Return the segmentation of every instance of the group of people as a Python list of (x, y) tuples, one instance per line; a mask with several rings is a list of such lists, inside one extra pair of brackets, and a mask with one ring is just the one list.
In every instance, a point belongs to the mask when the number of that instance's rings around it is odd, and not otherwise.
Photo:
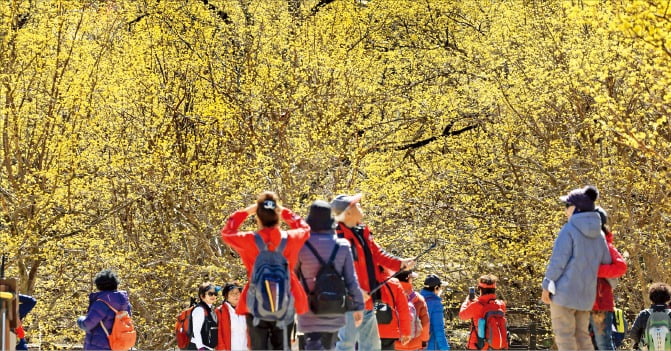
[[(275, 192), (262, 192), (255, 203), (230, 215), (221, 233), (223, 241), (238, 252), (247, 270), (249, 281), (242, 290), (235, 312), (246, 317), (246, 324), (249, 348), (255, 350), (285, 349), (290, 331), (295, 329), (302, 338), (302, 350), (388, 350), (449, 349), (443, 321), (443, 307), (440, 296), (446, 283), (434, 275), (427, 276), (420, 294), (413, 291), (413, 281), (419, 276), (412, 270), (415, 264), (414, 260), (394, 256), (385, 251), (374, 241), (369, 227), (362, 222), (364, 214), (360, 203), (361, 195), (338, 195), (330, 203), (319, 199), (311, 204), (306, 220), (281, 205)], [(275, 320), (264, 318), (254, 302), (260, 288), (254, 284), (260, 258), (266, 251), (282, 253), (289, 267), (288, 282), (290, 309), (282, 318)], [(340, 284), (344, 287), (342, 301), (341, 308), (329, 301), (329, 295), (337, 294), (326, 290)], [(248, 217), (254, 215), (259, 229), (255, 231), (239, 231), (240, 227)], [(285, 231), (279, 229), (281, 220), (291, 229)], [(265, 287), (262, 293), (273, 294), (272, 290)], [(214, 344), (193, 347), (217, 348)], [(328, 275), (330, 271), (332, 284), (326, 283)], [(282, 302), (276, 296), (273, 301)]]
[[(238, 253), (248, 273), (248, 281), (243, 287), (232, 282), (221, 288), (207, 281), (198, 288), (198, 304), (190, 312), (190, 329), (187, 350), (286, 350), (292, 331), (297, 332), (301, 350), (450, 350), (446, 336), (441, 295), (446, 283), (433, 273), (425, 277), (422, 291), (413, 291), (414, 281), (420, 276), (414, 271), (415, 260), (397, 257), (382, 249), (373, 239), (370, 228), (363, 223), (364, 213), (360, 203), (361, 195), (339, 195), (330, 202), (319, 200), (312, 203), (305, 220), (281, 204), (275, 192), (262, 192), (253, 204), (230, 215), (221, 233), (223, 241)], [(618, 278), (625, 273), (627, 266), (622, 256), (613, 245), (613, 234), (607, 226), (607, 212), (594, 204), (599, 195), (596, 188), (589, 186), (574, 190), (559, 199), (566, 205), (567, 220), (556, 239), (543, 282), (541, 300), (550, 305), (552, 326), (558, 350), (613, 350), (614, 289)], [(490, 274), (481, 276), (462, 304), (459, 318), (472, 321), (467, 349), (508, 348), (505, 320), (506, 304), (496, 297), (498, 278)], [(118, 281), (112, 272), (104, 270), (94, 278), (99, 291), (91, 295), (89, 313), (78, 320), (79, 326), (87, 332), (84, 348), (88, 350), (110, 349), (103, 331), (112, 328), (111, 308), (131, 312), (126, 293), (117, 290)], [(636, 346), (648, 344), (647, 320), (659, 320), (661, 315), (666, 315), (671, 325), (671, 311), (668, 306), (671, 291), (667, 285), (659, 283), (650, 288), (651, 309), (642, 311), (630, 332)], [(240, 226), (252, 215), (258, 225), (256, 231), (240, 231)], [(221, 292), (225, 302), (216, 307), (217, 296)], [(281, 230), (280, 222), (286, 223), (288, 230)]]

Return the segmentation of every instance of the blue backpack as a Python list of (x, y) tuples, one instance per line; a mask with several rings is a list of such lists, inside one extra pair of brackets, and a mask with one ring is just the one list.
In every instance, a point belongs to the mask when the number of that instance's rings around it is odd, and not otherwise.
[(281, 240), (277, 248), (273, 251), (268, 250), (267, 245), (258, 233), (254, 233), (256, 246), (260, 249), (255, 261), (250, 279), (247, 295), (247, 306), (253, 317), (253, 325), (257, 326), (261, 320), (265, 321), (276, 322), (278, 327), (284, 327), (293, 322), (295, 313), (294, 306), (294, 300), (290, 290), (290, 275), (288, 262), (283, 254), (287, 241), (287, 232), (281, 231)]

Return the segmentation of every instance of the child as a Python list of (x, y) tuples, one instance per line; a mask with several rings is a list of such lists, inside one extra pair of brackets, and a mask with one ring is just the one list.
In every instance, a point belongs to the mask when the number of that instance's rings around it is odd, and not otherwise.
[[(499, 278), (490, 274), (481, 276), (478, 280), (479, 297), (473, 297), (469, 295), (463, 303), (460, 309), (459, 318), (463, 320), (472, 319), (470, 334), (467, 347), (472, 350), (487, 349), (485, 341), (479, 340), (478, 335), (478, 322), (485, 317), (486, 311), (497, 310), (506, 311), (506, 307), (505, 302), (496, 299), (496, 284)], [(493, 308), (488, 305), (497, 304)]]
[[(639, 349), (639, 344), (644, 337), (646, 330), (648, 320), (652, 312), (666, 312), (671, 318), (671, 310), (668, 309), (667, 304), (671, 298), (671, 288), (665, 283), (658, 282), (652, 284), (649, 289), (649, 298), (652, 303), (650, 309), (645, 309), (641, 311), (637, 317), (631, 330), (630, 335), (634, 342), (633, 347), (635, 349)], [(642, 343), (646, 343), (644, 339)]]

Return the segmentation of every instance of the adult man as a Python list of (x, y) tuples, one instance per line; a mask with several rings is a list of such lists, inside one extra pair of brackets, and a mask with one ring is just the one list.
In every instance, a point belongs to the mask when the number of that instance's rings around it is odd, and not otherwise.
[(346, 239), (350, 242), (357, 277), (365, 299), (365, 309), (361, 324), (357, 327), (351, 311), (346, 314), (346, 325), (339, 330), (338, 334), (339, 340), (336, 346), (337, 351), (354, 350), (358, 341), (358, 350), (381, 350), (381, 345), (377, 322), (373, 308), (373, 300), (380, 300), (379, 291), (372, 298), (367, 293), (376, 287), (379, 283), (376, 278), (376, 268), (380, 265), (393, 271), (398, 271), (402, 269), (413, 269), (415, 262), (411, 259), (402, 259), (387, 253), (374, 242), (369, 227), (361, 222), (364, 215), (360, 205), (361, 194), (347, 195), (337, 195), (332, 201), (331, 205), (337, 222), (337, 232), (339, 237)]
[(596, 297), (597, 273), (600, 264), (611, 264), (611, 258), (605, 239), (601, 231), (601, 217), (595, 210), (594, 202), (598, 196), (598, 190), (590, 185), (570, 192), (567, 196), (559, 197), (566, 206), (567, 223), (563, 225), (554, 244), (552, 253), (542, 285), (542, 301), (550, 305), (552, 326), (558, 350), (594, 350), (588, 330), (590, 313)]

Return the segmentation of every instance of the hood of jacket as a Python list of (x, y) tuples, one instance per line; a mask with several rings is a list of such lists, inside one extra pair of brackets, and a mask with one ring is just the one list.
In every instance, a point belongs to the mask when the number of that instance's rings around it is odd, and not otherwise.
[(572, 225), (584, 236), (590, 238), (596, 238), (601, 235), (601, 220), (600, 216), (597, 212), (591, 211), (589, 212), (582, 212), (573, 214), (569, 219), (568, 223)]

